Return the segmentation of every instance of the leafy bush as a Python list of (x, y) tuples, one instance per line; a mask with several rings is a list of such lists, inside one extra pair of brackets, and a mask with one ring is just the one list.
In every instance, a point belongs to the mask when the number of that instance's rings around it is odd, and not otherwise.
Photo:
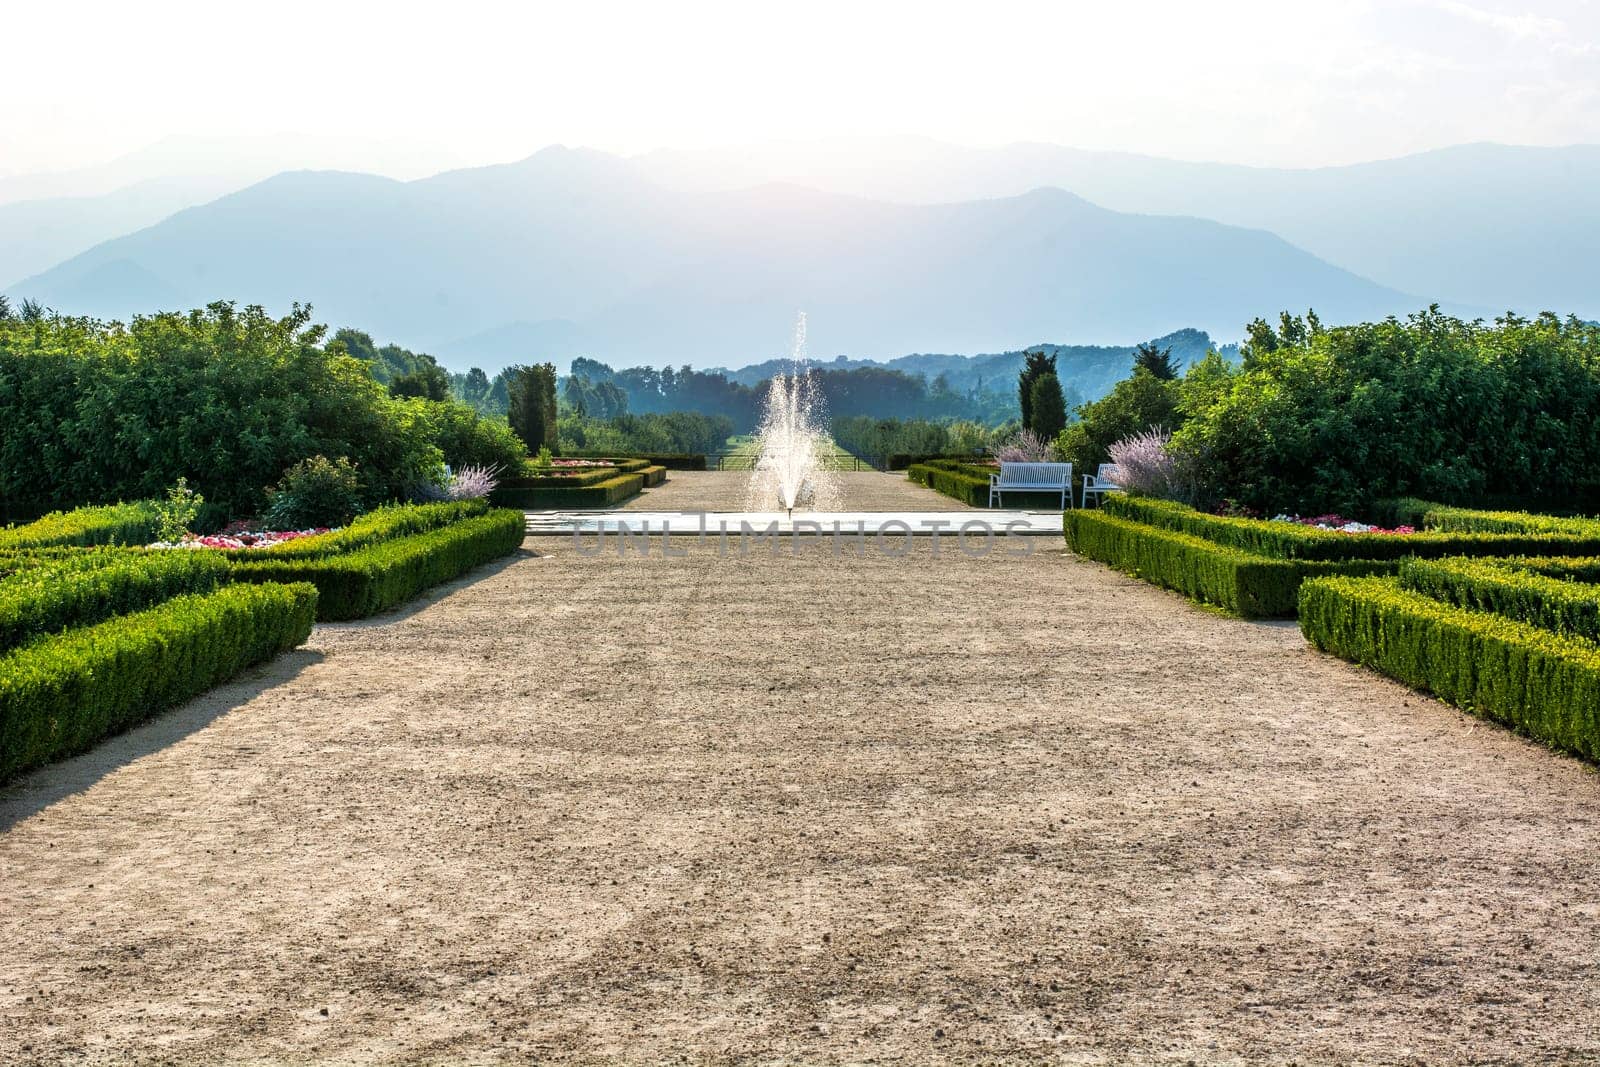
[(1092, 472), (1102, 463), (1109, 462), (1111, 445), (1135, 435), (1159, 427), (1173, 427), (1181, 424), (1180, 401), (1182, 383), (1158, 378), (1147, 369), (1139, 368), (1129, 378), (1118, 383), (1106, 397), (1077, 408), (1077, 420), (1066, 427), (1057, 439), (1057, 452), (1078, 471)]
[(1564, 635), (1600, 642), (1600, 586), (1560, 579), (1532, 572), (1514, 561), (1455, 558), (1441, 560), (1411, 560), (1402, 564), (1399, 574), (1402, 587), (1459, 607), (1499, 615)]
[(1063, 524), (1068, 545), (1075, 553), (1106, 564), (1144, 580), (1245, 617), (1277, 617), (1294, 615), (1299, 585), (1308, 577), (1337, 573), (1368, 574), (1392, 571), (1394, 564), (1374, 561), (1317, 561), (1271, 558), (1173, 530), (1164, 530), (1097, 509), (1066, 511)]
[(54, 546), (143, 545), (155, 539), (160, 528), (161, 514), (157, 505), (149, 500), (132, 503), (79, 508), (69, 512), (54, 512), (26, 525), (0, 530), (0, 550), (15, 550)]
[(211, 553), (190, 551), (130, 553), (109, 549), (92, 549), (68, 555), (42, 558), (0, 579), (0, 651), (11, 649), (38, 637), (148, 608), (176, 596), (207, 592), (228, 581), (228, 562)]
[(87, 749), (97, 741), (210, 689), (249, 667), (303, 642), (312, 630), (317, 591), (309, 585), (258, 585), (229, 585), (206, 594), (174, 598), (147, 611), (121, 617), (36, 642), (0, 657), (0, 782), (41, 764)]
[(362, 618), (395, 607), (429, 587), (455, 577), (479, 565), (512, 552), (523, 542), (526, 521), (520, 511), (500, 509), (429, 532), (381, 542), (349, 553), (311, 558), (258, 558), (234, 564), (234, 579), (249, 582), (312, 582), (319, 592), (318, 619), (332, 621)]
[(1328, 578), (1305, 582), (1299, 593), (1300, 626), (1307, 639), (1320, 649), (1378, 671), (1412, 687), (1432, 693), (1457, 706), (1512, 727), (1543, 742), (1592, 760), (1600, 758), (1600, 651), (1592, 644), (1489, 613), (1464, 610), (1402, 587), (1394, 578)]
[(1600, 326), (1543, 315), (1531, 321), (1508, 315), (1490, 326), (1463, 322), (1431, 310), (1404, 320), (1325, 329), (1316, 321), (1284, 316), (1277, 330), (1260, 321), (1251, 324), (1242, 369), (1207, 399), (1185, 399), (1192, 412), (1174, 436), (1174, 446), (1199, 458), (1212, 494), (1230, 496), (1265, 511), (1364, 513), (1376, 499), (1412, 496), (1464, 505), (1514, 500), (1530, 509), (1600, 510)]
[(316, 455), (297, 463), (285, 472), (276, 487), (266, 490), (268, 501), (267, 524), (273, 528), (289, 530), (345, 526), (360, 509), (359, 481), (355, 468), (345, 456), (331, 462), (326, 456)]
[(204, 496), (189, 487), (187, 478), (179, 477), (175, 486), (168, 489), (164, 500), (157, 501), (155, 506), (159, 516), (157, 536), (160, 541), (167, 543), (178, 543), (186, 535), (204, 503)]

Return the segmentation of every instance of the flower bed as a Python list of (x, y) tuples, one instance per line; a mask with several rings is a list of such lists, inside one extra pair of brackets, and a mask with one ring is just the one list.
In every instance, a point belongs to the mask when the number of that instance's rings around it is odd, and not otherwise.
[(287, 531), (253, 530), (248, 523), (233, 523), (217, 534), (209, 535), (190, 535), (177, 542), (156, 542), (146, 546), (153, 549), (196, 548), (237, 550), (266, 549), (307, 537), (317, 536), (334, 532), (336, 528), (321, 527)]
[(1272, 521), (1294, 523), (1319, 529), (1343, 533), (1370, 533), (1396, 535), (1410, 535), (1416, 532), (1415, 528), (1407, 524), (1389, 528), (1348, 519), (1336, 514), (1332, 513), (1308, 518), (1283, 514), (1275, 515)]

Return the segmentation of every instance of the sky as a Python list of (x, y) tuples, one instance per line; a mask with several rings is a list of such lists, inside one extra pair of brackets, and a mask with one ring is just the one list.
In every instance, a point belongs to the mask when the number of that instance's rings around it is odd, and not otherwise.
[(1600, 0), (1369, 0), (1074, 3), (943, 2), (667, 3), (289, 2), (259, 4), (55, 0), (9, 8), (0, 93), (10, 103), (0, 130), (0, 175), (92, 165), (167, 138), (271, 135), (316, 145), (348, 139), (368, 168), (405, 177), (445, 167), (517, 159), (553, 142), (625, 153), (819, 137), (917, 135), (973, 146), (1032, 141), (1257, 165), (1314, 166), (1362, 161), (1475, 140), (1537, 145), (1600, 142)]

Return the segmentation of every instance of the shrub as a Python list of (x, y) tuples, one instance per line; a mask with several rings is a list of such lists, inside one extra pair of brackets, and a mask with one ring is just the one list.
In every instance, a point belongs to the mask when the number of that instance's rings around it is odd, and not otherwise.
[(26, 525), (0, 530), (0, 551), (71, 545), (81, 547), (118, 544), (144, 545), (154, 539), (159, 531), (161, 519), (158, 507), (151, 501), (81, 508), (68, 512), (54, 512)]
[(1307, 577), (1337, 573), (1371, 574), (1393, 569), (1393, 564), (1369, 561), (1313, 561), (1270, 558), (1176, 531), (1160, 529), (1099, 510), (1068, 510), (1063, 519), (1068, 546), (1077, 554), (1093, 559), (1155, 584), (1244, 617), (1277, 617), (1294, 615), (1299, 586)]
[(0, 651), (12, 649), (38, 637), (145, 609), (180, 595), (208, 592), (229, 579), (228, 562), (212, 553), (192, 551), (130, 553), (109, 549), (93, 549), (62, 556), (43, 558), (0, 579)]
[(1193, 500), (1195, 493), (1192, 476), (1186, 465), (1170, 448), (1171, 433), (1157, 428), (1129, 436), (1113, 444), (1109, 451), (1110, 461), (1118, 466), (1118, 481), (1127, 491), (1166, 499), (1184, 501)]
[(1157, 378), (1146, 369), (1134, 370), (1131, 377), (1116, 384), (1111, 393), (1102, 399), (1082, 405), (1077, 410), (1077, 420), (1066, 427), (1057, 439), (1057, 450), (1063, 459), (1073, 463), (1076, 471), (1091, 472), (1110, 459), (1110, 447), (1117, 442), (1157, 427), (1176, 427), (1184, 420), (1178, 403), (1183, 384)]
[(1205, 458), (1208, 481), (1215, 490), (1263, 510), (1291, 510), (1302, 514), (1365, 513), (1375, 499), (1411, 496), (1463, 504), (1516, 499), (1531, 508), (1600, 509), (1600, 326), (1546, 314), (1530, 321), (1509, 315), (1490, 324), (1464, 322), (1431, 309), (1406, 319), (1331, 328), (1285, 315), (1278, 330), (1261, 321), (1251, 324), (1241, 370), (1213, 398), (1199, 402), (1175, 436), (1175, 444)]
[(520, 511), (500, 509), (429, 532), (381, 542), (350, 553), (305, 559), (260, 558), (234, 564), (234, 578), (249, 582), (313, 582), (319, 593), (317, 618), (330, 622), (366, 617), (397, 606), (427, 588), (517, 549), (525, 536), (525, 519)]
[(121, 617), (30, 644), (0, 658), (0, 782), (41, 764), (84, 750), (102, 738), (189, 699), (235, 676), (238, 672), (304, 642), (312, 627), (317, 592), (310, 585), (229, 585), (203, 595), (179, 596), (147, 611)]
[(291, 465), (311, 455), (348, 456), (362, 476), (362, 503), (374, 504), (400, 495), (445, 457), (431, 442), (426, 428), (412, 424), (405, 414), (428, 401), (393, 401), (362, 362), (343, 354), (343, 346), (327, 346), (304, 308), (278, 320), (258, 308), (219, 303), (201, 311), (138, 316), (126, 326), (83, 319), (49, 319), (34, 325), (0, 322), (0, 499), (19, 506), (55, 507), (95, 500), (153, 498), (183, 476), (204, 487), (211, 507), (223, 518), (260, 513), (263, 489)]
[(164, 500), (156, 502), (155, 506), (159, 516), (157, 535), (159, 540), (166, 543), (178, 543), (186, 535), (204, 503), (204, 497), (189, 487), (187, 478), (179, 477), (176, 484), (168, 490)]
[(1328, 578), (1305, 582), (1300, 591), (1299, 614), (1302, 632), (1315, 647), (1378, 671), (1457, 706), (1512, 727), (1543, 742), (1592, 760), (1600, 757), (1600, 652), (1591, 644), (1496, 615), (1465, 610), (1403, 588), (1394, 578)]
[(277, 529), (301, 529), (345, 526), (360, 509), (359, 480), (354, 466), (343, 456), (332, 462), (325, 456), (317, 455), (295, 464), (284, 473), (277, 486), (266, 491), (269, 503), (266, 517), (267, 525)]
[(1043, 437), (1028, 428), (1018, 432), (997, 446), (994, 451), (994, 458), (999, 461), (1012, 462), (1048, 462), (1052, 460), (1054, 450), (1052, 438)]
[(1403, 563), (1399, 573), (1402, 587), (1466, 609), (1487, 612), (1524, 622), (1556, 633), (1600, 642), (1600, 585), (1586, 584), (1535, 573), (1519, 566), (1515, 561), (1455, 558), (1440, 560), (1413, 560)]
[(420, 487), (417, 494), (422, 500), (434, 502), (486, 499), (499, 482), (499, 468), (469, 467), (454, 471), (442, 470), (437, 481), (426, 483)]

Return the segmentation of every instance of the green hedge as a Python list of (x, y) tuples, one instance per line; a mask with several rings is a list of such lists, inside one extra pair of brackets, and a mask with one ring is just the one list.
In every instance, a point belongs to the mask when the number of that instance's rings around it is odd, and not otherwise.
[(572, 488), (529, 488), (499, 487), (491, 495), (491, 499), (497, 506), (526, 509), (547, 509), (569, 507), (606, 507), (636, 495), (646, 485), (646, 475), (641, 472), (615, 475), (595, 484)]
[(429, 587), (455, 577), (479, 565), (514, 551), (523, 541), (526, 520), (520, 511), (501, 509), (440, 529), (379, 543), (350, 553), (306, 559), (257, 558), (233, 565), (234, 579), (249, 582), (311, 582), (318, 589), (318, 618), (326, 622), (362, 618), (397, 606)]
[(325, 534), (302, 538), (264, 549), (219, 550), (228, 558), (237, 562), (259, 561), (265, 559), (294, 559), (317, 558), (349, 552), (390, 540), (438, 529), (485, 514), (490, 508), (484, 499), (423, 504), (387, 506), (363, 513), (342, 529)]
[(1067, 543), (1073, 551), (1150, 582), (1245, 617), (1286, 617), (1295, 614), (1299, 586), (1308, 577), (1330, 574), (1373, 574), (1392, 570), (1394, 565), (1376, 561), (1317, 561), (1274, 559), (1177, 531), (1160, 529), (1098, 510), (1077, 510), (1064, 512), (1064, 527)]
[(952, 461), (936, 461), (916, 463), (907, 468), (907, 476), (910, 480), (975, 507), (987, 508), (989, 503), (989, 472)]
[(1516, 511), (1493, 511), (1453, 507), (1415, 498), (1400, 498), (1376, 502), (1373, 509), (1388, 522), (1442, 532), (1475, 533), (1565, 534), (1579, 536), (1600, 537), (1600, 520), (1547, 515)]
[(1535, 573), (1509, 560), (1464, 559), (1410, 560), (1402, 564), (1399, 574), (1401, 587), (1459, 607), (1496, 614), (1560, 634), (1600, 642), (1600, 585), (1586, 584)]
[(1592, 760), (1600, 757), (1600, 652), (1592, 644), (1492, 614), (1465, 610), (1402, 587), (1396, 578), (1329, 578), (1305, 582), (1300, 591), (1299, 617), (1303, 633), (1317, 648), (1376, 670), (1412, 687), (1430, 692), (1455, 705), (1517, 729), (1541, 741)]
[(1292, 523), (1211, 515), (1172, 501), (1119, 494), (1106, 495), (1102, 510), (1119, 517), (1196, 536), (1224, 545), (1275, 558), (1313, 560), (1397, 560), (1407, 556), (1442, 557), (1447, 556), (1600, 555), (1600, 525), (1591, 533), (1564, 531), (1536, 532), (1422, 532), (1406, 535), (1380, 534), (1349, 534)]
[(129, 553), (108, 549), (89, 549), (70, 556), (44, 558), (0, 580), (0, 651), (10, 650), (38, 637), (146, 609), (178, 596), (208, 592), (229, 581), (229, 563), (210, 551), (173, 550), (149, 553)]
[[(634, 453), (631, 458), (642, 461), (652, 466), (660, 466), (670, 471), (705, 471), (707, 467), (707, 456), (703, 453)], [(578, 451), (565, 453), (566, 458), (585, 458), (600, 459), (611, 458), (605, 454)]]
[(160, 519), (153, 502), (142, 502), (79, 508), (69, 512), (54, 512), (26, 525), (0, 530), (0, 551), (58, 546), (144, 545), (156, 540)]
[(32, 768), (88, 748), (97, 741), (210, 689), (248, 667), (304, 642), (312, 627), (317, 593), (310, 585), (228, 585), (207, 594), (177, 597), (151, 609), (39, 641), (0, 657), (0, 782)]

